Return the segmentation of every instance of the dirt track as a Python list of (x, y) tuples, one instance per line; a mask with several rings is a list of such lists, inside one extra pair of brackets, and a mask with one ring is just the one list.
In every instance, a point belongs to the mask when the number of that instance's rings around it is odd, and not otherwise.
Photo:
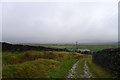
[[(85, 73), (79, 76), (81, 77), (78, 78), (92, 78), (92, 76), (87, 65), (87, 60), (85, 60), (84, 65), (83, 71)], [(69, 71), (69, 73), (67, 77), (68, 78), (77, 78), (75, 76), (77, 73), (75, 71), (79, 62), (78, 60), (72, 67)]]
[(90, 72), (86, 62), (87, 62), (85, 59), (84, 68), (84, 75), (81, 75), (80, 78), (91, 78), (92, 76)]

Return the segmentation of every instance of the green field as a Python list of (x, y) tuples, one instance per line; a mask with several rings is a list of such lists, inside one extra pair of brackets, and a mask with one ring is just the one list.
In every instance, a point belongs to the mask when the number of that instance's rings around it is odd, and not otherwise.
[[(90, 49), (92, 51), (97, 51), (109, 48), (118, 48), (118, 44), (80, 44), (82, 45), (78, 44), (77, 47), (79, 49)], [(66, 48), (70, 50), (72, 50), (76, 49), (76, 48), (75, 44), (28, 44), (26, 45), (39, 46), (51, 47), (56, 48)]]

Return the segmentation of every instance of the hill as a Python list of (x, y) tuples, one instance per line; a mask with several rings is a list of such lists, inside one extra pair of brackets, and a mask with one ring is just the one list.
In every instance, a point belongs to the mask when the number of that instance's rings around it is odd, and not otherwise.
[(2, 51), (21, 51), (34, 50), (39, 50), (52, 51), (69, 51), (65, 49), (56, 48), (52, 48), (40, 46), (34, 46), (24, 45), (16, 44), (12, 44), (4, 42), (2, 44)]

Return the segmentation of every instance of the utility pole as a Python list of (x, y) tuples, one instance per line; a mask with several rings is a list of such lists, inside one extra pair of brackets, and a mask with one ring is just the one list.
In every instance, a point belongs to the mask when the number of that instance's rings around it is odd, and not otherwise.
[(77, 49), (77, 41), (76, 43), (76, 51)]

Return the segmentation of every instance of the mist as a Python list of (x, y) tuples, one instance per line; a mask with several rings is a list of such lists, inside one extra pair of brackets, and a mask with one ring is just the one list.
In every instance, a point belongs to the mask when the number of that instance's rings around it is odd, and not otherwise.
[(14, 43), (75, 43), (76, 41), (80, 43), (98, 43), (113, 42), (117, 42), (118, 40), (118, 3), (112, 2), (81, 2), (77, 3), (61, 2), (40, 2), (36, 3), (32, 2), (21, 2), (17, 3), (15, 2), (10, 2), (8, 3), (3, 3), (2, 9), (3, 9), (2, 13), (3, 18), (2, 19), (2, 41)]

